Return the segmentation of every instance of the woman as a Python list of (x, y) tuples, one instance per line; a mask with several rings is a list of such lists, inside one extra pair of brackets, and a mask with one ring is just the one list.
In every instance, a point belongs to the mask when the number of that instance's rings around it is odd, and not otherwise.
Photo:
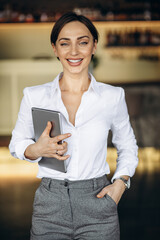
[[(18, 158), (27, 160), (31, 162), (39, 162), (42, 157), (54, 157), (61, 161), (65, 161), (67, 168), (67, 173), (59, 172), (39, 165), (38, 177), (42, 179), (41, 183), (35, 194), (34, 205), (32, 220), (31, 239), (34, 240), (84, 239), (89, 240), (118, 240), (120, 236), (117, 210), (117, 206), (125, 189), (129, 187), (130, 182), (129, 178), (133, 176), (138, 161), (137, 156), (137, 147), (134, 135), (129, 120), (123, 89), (118, 87), (114, 87), (106, 84), (98, 83), (88, 71), (89, 64), (96, 51), (98, 39), (98, 34), (96, 29), (89, 19), (83, 16), (72, 13), (66, 13), (57, 21), (52, 30), (51, 37), (51, 42), (55, 55), (60, 61), (63, 67), (63, 73), (59, 74), (53, 82), (38, 86), (25, 89), (17, 122), (13, 132), (10, 147), (11, 154)], [(49, 121), (38, 142), (34, 142), (34, 133), (31, 114), (31, 107), (38, 107), (60, 111), (64, 117), (62, 121), (64, 134), (50, 139), (51, 124)], [(118, 151), (117, 167), (111, 182), (108, 181), (106, 176), (109, 172), (109, 167), (106, 161), (108, 132), (111, 128), (113, 136), (113, 142)], [(63, 140), (63, 144), (58, 144), (59, 140)]]

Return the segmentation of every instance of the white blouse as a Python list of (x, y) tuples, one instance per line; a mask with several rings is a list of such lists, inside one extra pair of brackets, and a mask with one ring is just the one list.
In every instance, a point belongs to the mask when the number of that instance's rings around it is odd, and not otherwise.
[(63, 115), (62, 119), (63, 133), (72, 133), (71, 137), (64, 140), (68, 143), (68, 150), (66, 154), (70, 154), (70, 158), (66, 160), (67, 173), (64, 173), (51, 169), (39, 165), (38, 178), (47, 177), (57, 179), (61, 179), (78, 180), (94, 178), (110, 173), (109, 165), (106, 161), (107, 153), (107, 143), (108, 133), (111, 128), (113, 137), (112, 141), (118, 152), (117, 165), (112, 181), (116, 178), (123, 175), (133, 176), (136, 167), (138, 163), (137, 153), (138, 149), (133, 131), (130, 123), (123, 89), (119, 87), (115, 87), (110, 85), (97, 82), (91, 74), (89, 74), (91, 81), (89, 88), (82, 96), (81, 103), (77, 111), (75, 121), (75, 126), (69, 122), (69, 117), (61, 97), (61, 93), (59, 83), (62, 73), (61, 73), (51, 82), (45, 84), (32, 87), (28, 87), (24, 89), (24, 95), (21, 104), (17, 122), (12, 134), (11, 141), (9, 147), (11, 153), (14, 157), (32, 162), (39, 162), (41, 158), (34, 161), (25, 158), (24, 153), (28, 145), (34, 143), (34, 132), (32, 120), (31, 108), (36, 107), (53, 110), (60, 111)]

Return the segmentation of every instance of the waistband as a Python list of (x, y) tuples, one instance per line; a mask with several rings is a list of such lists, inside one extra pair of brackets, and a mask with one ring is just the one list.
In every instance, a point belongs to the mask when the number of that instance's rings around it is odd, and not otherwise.
[(50, 188), (66, 188), (66, 187), (71, 189), (72, 188), (78, 189), (91, 188), (95, 188), (93, 189), (100, 187), (110, 184), (109, 180), (108, 180), (106, 175), (104, 175), (98, 178), (94, 178), (85, 180), (72, 181), (67, 179), (61, 180), (49, 178), (42, 178), (41, 184), (43, 185), (47, 185)]

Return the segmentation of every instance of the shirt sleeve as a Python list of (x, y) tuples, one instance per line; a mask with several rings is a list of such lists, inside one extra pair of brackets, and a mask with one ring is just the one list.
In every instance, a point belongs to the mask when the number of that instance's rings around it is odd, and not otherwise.
[(135, 137), (130, 122), (126, 103), (125, 98), (124, 90), (122, 88), (118, 88), (120, 89), (120, 96), (117, 105), (116, 105), (114, 117), (111, 128), (112, 134), (112, 141), (117, 150), (117, 156), (118, 154), (116, 169), (112, 179), (111, 178), (112, 183), (114, 179), (123, 175), (126, 175), (132, 177), (138, 164), (138, 146), (137, 146)]
[(37, 162), (41, 160), (41, 158), (35, 159), (37, 160), (32, 160), (25, 158), (24, 153), (27, 147), (31, 144), (35, 143), (34, 138), (34, 132), (32, 120), (31, 109), (31, 104), (27, 88), (24, 89), (24, 94), (23, 99), (22, 99), (20, 108), (17, 121), (14, 129), (12, 132), (12, 137), (9, 146), (9, 148), (11, 155), (22, 160), (26, 160), (33, 163), (33, 162)]

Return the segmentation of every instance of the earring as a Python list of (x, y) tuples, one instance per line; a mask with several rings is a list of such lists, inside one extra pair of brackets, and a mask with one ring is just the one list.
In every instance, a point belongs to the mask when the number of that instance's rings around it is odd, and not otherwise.
[(59, 57), (56, 58), (60, 61)]

